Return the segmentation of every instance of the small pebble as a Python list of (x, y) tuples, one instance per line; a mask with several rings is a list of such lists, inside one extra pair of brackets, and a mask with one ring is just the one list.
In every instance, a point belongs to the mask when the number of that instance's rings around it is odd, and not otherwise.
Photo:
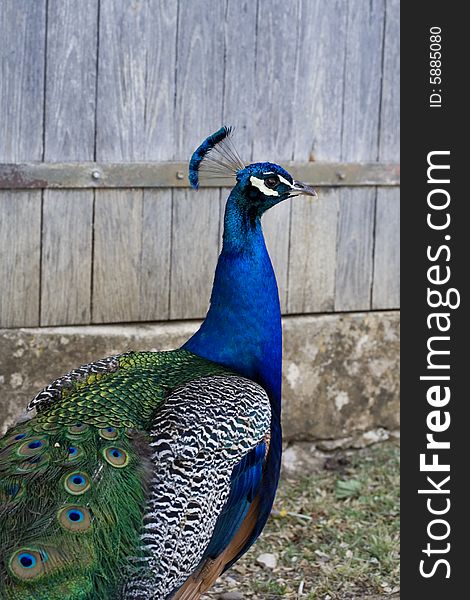
[(257, 558), (256, 562), (264, 567), (268, 569), (273, 570), (276, 568), (277, 564), (277, 558), (274, 554), (268, 553), (264, 553), (260, 555)]
[(230, 592), (226, 592), (222, 594), (219, 596), (220, 600), (243, 600), (244, 598), (243, 594), (240, 592), (236, 591), (232, 591)]
[[(225, 581), (225, 585), (229, 587), (237, 587), (238, 585), (238, 581), (232, 577), (228, 576), (225, 576), (224, 581)], [(223, 583), (223, 580), (219, 578), (218, 583)]]

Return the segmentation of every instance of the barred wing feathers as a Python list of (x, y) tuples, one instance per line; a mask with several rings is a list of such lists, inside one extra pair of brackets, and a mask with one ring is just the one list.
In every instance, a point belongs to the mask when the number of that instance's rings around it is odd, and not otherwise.
[[(243, 492), (233, 492), (233, 484), (238, 485), (241, 478), (240, 463), (246, 469), (250, 483), (241, 485), (250, 498), (259, 485), (260, 471), (251, 472), (252, 463), (245, 458), (255, 449), (260, 448), (264, 457), (265, 441), (270, 425), (270, 404), (266, 393), (262, 387), (242, 377), (232, 375), (207, 377), (192, 381), (171, 394), (156, 416), (151, 434), (151, 459), (154, 469), (149, 485), (149, 495), (145, 510), (141, 554), (141, 577), (132, 579), (125, 588), (122, 598), (146, 599), (171, 597), (201, 563), (216, 531), (220, 516), (231, 512), (230, 502), (241, 515), (245, 515), (249, 505)], [(227, 522), (225, 544), (235, 532)]]

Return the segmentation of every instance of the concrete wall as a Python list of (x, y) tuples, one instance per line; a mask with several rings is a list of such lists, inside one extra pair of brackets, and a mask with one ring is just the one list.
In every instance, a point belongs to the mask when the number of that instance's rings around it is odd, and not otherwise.
[[(395, 311), (351, 313), (316, 316), (292, 316), (284, 318), (284, 364), (283, 368), (284, 432), (286, 441), (321, 441), (324, 447), (360, 445), (383, 438), (399, 427), (399, 313)], [(10, 329), (0, 330), (0, 423), (5, 427), (13, 423), (33, 395), (52, 380), (81, 364), (127, 350), (164, 350), (178, 347), (199, 326), (199, 320), (156, 324)]]

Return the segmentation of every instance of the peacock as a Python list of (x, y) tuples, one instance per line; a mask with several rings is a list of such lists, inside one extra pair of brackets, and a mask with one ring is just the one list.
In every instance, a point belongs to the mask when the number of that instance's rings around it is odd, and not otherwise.
[(280, 165), (264, 162), (245, 165), (237, 154), (230, 127), (223, 127), (207, 138), (195, 151), (189, 163), (189, 183), (197, 190), (202, 177), (235, 177), (235, 183), (226, 203), (222, 250), (217, 263), (208, 314), (197, 332), (178, 350), (157, 352), (129, 351), (76, 368), (48, 385), (29, 403), (27, 413), (0, 439), (0, 598), (8, 600), (113, 600), (118, 599), (195, 600), (255, 542), (269, 517), (279, 479), (281, 455), (281, 318), (277, 284), (260, 225), (262, 213), (285, 199), (302, 194), (316, 195), (312, 188), (297, 181)]

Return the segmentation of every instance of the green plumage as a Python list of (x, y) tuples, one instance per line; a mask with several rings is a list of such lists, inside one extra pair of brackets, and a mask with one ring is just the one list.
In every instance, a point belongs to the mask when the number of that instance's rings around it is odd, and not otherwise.
[(119, 368), (113, 372), (88, 375), (61, 390), (46, 409), (39, 405), (37, 416), (11, 429), (0, 442), (0, 546), (4, 551), (0, 565), (0, 597), (10, 600), (104, 600), (115, 597), (124, 571), (134, 568), (127, 558), (138, 553), (147, 478), (148, 433), (154, 415), (171, 391), (195, 378), (229, 373), (224, 368), (184, 350), (167, 352), (128, 353), (119, 358)]

